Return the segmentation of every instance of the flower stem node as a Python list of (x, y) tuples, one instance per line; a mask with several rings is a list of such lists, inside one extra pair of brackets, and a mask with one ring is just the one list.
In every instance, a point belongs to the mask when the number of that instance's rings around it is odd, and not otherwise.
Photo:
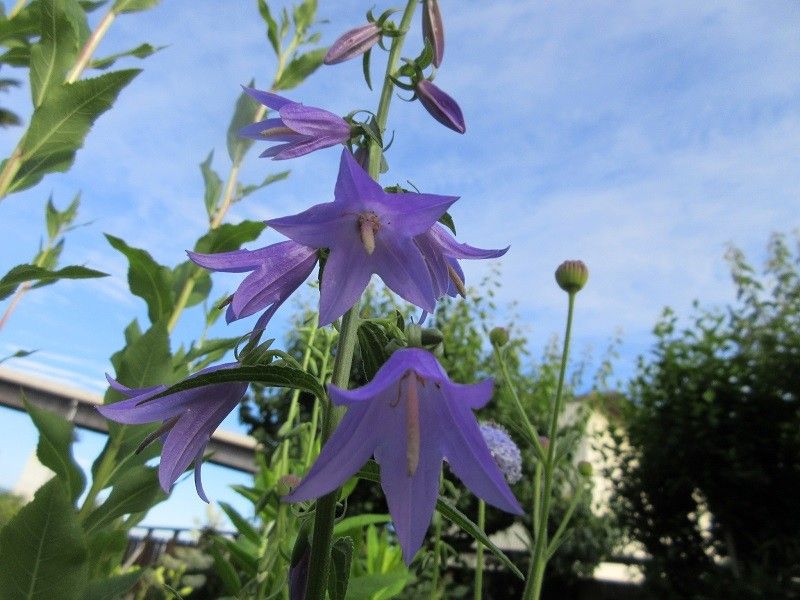
[(578, 471), (580, 475), (587, 478), (593, 476), (593, 467), (590, 462), (584, 461), (580, 461), (577, 466)]
[(589, 274), (588, 269), (583, 261), (577, 260), (569, 260), (563, 262), (557, 269), (555, 273), (555, 278), (559, 286), (563, 290), (570, 294), (576, 293), (582, 289), (587, 282)]
[(508, 343), (510, 338), (509, 333), (507, 329), (502, 327), (495, 327), (490, 331), (489, 335), (490, 341), (492, 345), (499, 348), (504, 346)]

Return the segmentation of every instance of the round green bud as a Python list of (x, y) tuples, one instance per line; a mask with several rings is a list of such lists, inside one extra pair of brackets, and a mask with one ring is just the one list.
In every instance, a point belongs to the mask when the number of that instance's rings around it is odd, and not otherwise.
[(589, 274), (588, 269), (582, 261), (578, 260), (569, 260), (562, 263), (555, 272), (555, 278), (559, 286), (565, 291), (571, 294), (579, 291), (584, 287), (587, 282)]
[(580, 461), (577, 466), (578, 471), (581, 476), (586, 477), (591, 477), (593, 473), (593, 467), (589, 462), (585, 461)]
[(495, 327), (490, 331), (489, 335), (490, 341), (494, 346), (501, 347), (508, 343), (510, 338), (509, 333), (507, 329), (502, 327)]

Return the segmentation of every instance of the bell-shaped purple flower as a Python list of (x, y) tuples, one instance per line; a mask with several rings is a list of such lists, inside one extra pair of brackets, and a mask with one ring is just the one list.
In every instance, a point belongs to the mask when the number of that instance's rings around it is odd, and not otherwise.
[(373, 22), (371, 22), (355, 28), (348, 31), (341, 36), (332, 44), (323, 60), (326, 65), (331, 65), (343, 62), (349, 60), (367, 52), (372, 46), (380, 40), (381, 34), (381, 29), (379, 25)]
[(415, 91), (418, 98), (427, 111), (439, 122), (449, 128), (461, 134), (465, 133), (466, 127), (462, 111), (455, 100), (427, 79), (421, 79), (416, 83)]
[(239, 135), (256, 140), (283, 142), (264, 151), (260, 156), (280, 160), (294, 158), (317, 150), (346, 142), (350, 138), (351, 132), (350, 125), (341, 117), (323, 109), (314, 107), (308, 107), (273, 93), (242, 86), (245, 92), (260, 103), (278, 112), (280, 118), (271, 118), (246, 126), (239, 130)]
[[(158, 473), (161, 486), (168, 494), (178, 478), (193, 462), (195, 470), (194, 476), (197, 493), (204, 501), (208, 502), (201, 480), (201, 465), (204, 452), (212, 434), (224, 419), (239, 403), (247, 388), (247, 383), (221, 383), (174, 393), (156, 399), (152, 398), (167, 389), (167, 385), (136, 389), (128, 388), (107, 375), (110, 386), (128, 398), (118, 402), (97, 407), (100, 413), (108, 419), (125, 424), (143, 424), (161, 421), (162, 425), (143, 441), (142, 447), (161, 437), (165, 437)], [(239, 366), (238, 363), (229, 363), (201, 370), (198, 374)]]
[(348, 410), (338, 428), (327, 442), (313, 466), (294, 492), (283, 499), (295, 502), (317, 498), (339, 487), (373, 455), (381, 468), (381, 485), (386, 497), (406, 563), (410, 563), (421, 545), (432, 516), (439, 490), (439, 480), (443, 458), (447, 460), (451, 469), (471, 491), (487, 502), (503, 510), (516, 514), (523, 512), (486, 445), (472, 411), (485, 405), (492, 396), (492, 379), (471, 385), (453, 383), (433, 355), (422, 349), (409, 348), (395, 351), (369, 384), (354, 390), (344, 390), (329, 384), (328, 389), (333, 404), (348, 406)]
[(408, 301), (430, 312), (435, 308), (436, 295), (426, 261), (413, 238), (426, 232), (458, 197), (413, 193), (387, 194), (360, 166), (346, 148), (342, 154), (333, 202), (318, 204), (297, 215), (268, 220), (268, 225), (298, 243), (316, 249), (329, 248), (330, 252), (322, 276), (320, 296), (320, 325), (329, 324), (342, 315), (359, 299), (373, 273), (378, 274), (387, 286)]
[(433, 281), (435, 295), (437, 299), (447, 295), (454, 297), (458, 295), (465, 296), (465, 280), (463, 271), (458, 263), (459, 259), (482, 259), (497, 258), (504, 255), (508, 251), (509, 247), (502, 249), (482, 249), (457, 242), (447, 231), (443, 226), (437, 223), (426, 232), (416, 237), (415, 242), (425, 258)]
[(315, 250), (292, 241), (285, 241), (252, 251), (246, 250), (239, 250), (214, 254), (187, 253), (192, 261), (198, 265), (212, 271), (239, 273), (251, 271), (234, 293), (228, 305), (226, 319), (228, 323), (264, 310), (255, 327), (256, 331), (263, 330), (276, 311), (307, 278), (317, 263), (317, 254)]
[(443, 59), (445, 40), (441, 14), (439, 7), (438, 0), (424, 0), (422, 16), (422, 25), (423, 39), (430, 43), (433, 51), (433, 65), (439, 68)]

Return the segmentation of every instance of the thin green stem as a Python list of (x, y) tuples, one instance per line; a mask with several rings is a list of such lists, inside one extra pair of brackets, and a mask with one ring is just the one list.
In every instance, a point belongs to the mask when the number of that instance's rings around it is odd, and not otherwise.
[[(330, 551), (336, 504), (341, 490), (337, 489), (317, 501), (311, 545), (306, 595), (306, 600), (324, 600), (327, 580)], [(348, 387), (359, 322), (359, 300), (345, 314), (342, 319), (332, 377), (333, 384), (344, 388)], [(408, 0), (399, 25), (399, 35), (393, 39), (388, 58), (376, 119), (380, 130), (384, 132), (388, 119), (388, 112), (394, 87), (391, 77), (397, 67), (405, 37), (419, 0)], [(329, 402), (324, 406), (321, 437), (323, 444), (330, 436), (340, 420), (342, 411)], [(379, 178), (382, 148), (373, 140), (370, 144), (368, 173), (376, 182)]]
[(19, 12), (23, 9), (27, 2), (27, 0), (17, 0), (13, 7), (10, 10), (7, 17), (9, 20), (16, 16)]
[[(483, 584), (484, 556), (484, 548), (482, 543), (477, 543), (476, 560), (473, 596), (474, 600), (482, 600)], [(479, 499), (478, 504), (478, 527), (482, 532), (485, 528), (485, 502)]]
[(544, 483), (535, 542), (528, 573), (525, 589), (522, 596), (523, 600), (539, 600), (547, 561), (547, 527), (553, 483), (553, 478), (555, 463), (556, 436), (558, 428), (558, 420), (562, 409), (563, 399), (563, 388), (569, 352), (574, 307), (575, 293), (568, 294), (568, 311), (565, 330), (564, 341), (555, 400), (550, 418), (549, 429), (549, 440), (544, 463)]

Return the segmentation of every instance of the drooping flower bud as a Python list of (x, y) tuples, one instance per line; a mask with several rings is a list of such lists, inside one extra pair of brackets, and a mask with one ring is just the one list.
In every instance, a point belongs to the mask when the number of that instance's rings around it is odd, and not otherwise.
[(580, 461), (577, 466), (578, 471), (581, 476), (586, 477), (591, 477), (593, 473), (593, 467), (589, 462), (585, 461)]
[(589, 276), (588, 269), (582, 261), (578, 260), (569, 260), (562, 263), (557, 269), (555, 273), (555, 278), (560, 288), (571, 294), (578, 292), (585, 286)]
[(409, 347), (420, 347), (435, 346), (443, 341), (443, 335), (440, 330), (433, 328), (424, 328), (419, 325), (413, 323), (405, 327), (407, 342)]
[(444, 48), (444, 34), (441, 15), (438, 4), (438, 0), (424, 0), (424, 4), (422, 18), (422, 23), (423, 39), (429, 42), (433, 51), (433, 65), (438, 68), (441, 64), (443, 58)]
[(489, 335), (490, 341), (493, 345), (497, 347), (501, 347), (507, 344), (509, 340), (509, 333), (507, 329), (502, 327), (496, 327), (491, 330)]
[(456, 101), (431, 82), (426, 79), (421, 79), (416, 83), (415, 91), (420, 101), (427, 111), (438, 121), (447, 127), (461, 134), (465, 133), (466, 129), (463, 114)]
[(350, 30), (345, 33), (336, 40), (329, 49), (323, 61), (327, 65), (337, 64), (351, 59), (363, 54), (379, 41), (381, 34), (381, 28), (375, 23), (368, 23), (359, 27)]

